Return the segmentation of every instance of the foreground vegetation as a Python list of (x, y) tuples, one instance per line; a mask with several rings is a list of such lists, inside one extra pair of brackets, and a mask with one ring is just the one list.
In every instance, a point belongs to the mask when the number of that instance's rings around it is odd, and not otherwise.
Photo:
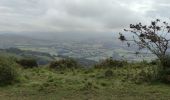
[[(63, 60), (54, 62), (49, 66), (41, 66), (32, 68), (27, 68), (17, 64), (12, 65), (17, 71), (14, 77), (8, 85), (0, 85), (0, 99), (3, 100), (116, 100), (166, 100), (170, 99), (170, 88), (168, 84), (164, 84), (160, 79), (160, 70), (157, 63), (148, 63), (144, 61), (137, 63), (128, 63), (124, 61), (112, 61), (110, 58), (98, 64), (91, 68), (74, 67), (75, 65), (78, 66), (73, 60), (69, 59), (70, 60)], [(9, 59), (5, 61), (13, 62), (14, 61)], [(14, 71), (13, 69), (9, 69), (7, 72), (11, 70)], [(116, 66), (110, 66), (115, 64), (116, 62)], [(13, 79), (18, 79), (15, 82)], [(68, 64), (73, 65), (69, 67)], [(5, 79), (10, 80), (8, 77)], [(2, 66), (6, 66), (5, 64)], [(4, 81), (0, 81), (1, 83)], [(65, 67), (67, 66), (70, 68)]]

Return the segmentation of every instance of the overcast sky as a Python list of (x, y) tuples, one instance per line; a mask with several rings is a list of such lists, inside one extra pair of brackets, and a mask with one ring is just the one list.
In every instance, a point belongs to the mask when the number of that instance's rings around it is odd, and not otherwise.
[(163, 19), (170, 18), (170, 0), (0, 0), (0, 31), (19, 32), (71, 32), (99, 32), (111, 32), (118, 31), (126, 27), (131, 23), (135, 23), (140, 21), (146, 24), (149, 20), (153, 20), (155, 18), (159, 18)]

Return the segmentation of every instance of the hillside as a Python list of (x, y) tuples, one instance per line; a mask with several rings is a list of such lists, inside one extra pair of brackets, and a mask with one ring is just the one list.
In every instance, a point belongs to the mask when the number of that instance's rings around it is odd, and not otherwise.
[[(23, 50), (16, 48), (8, 48), (6, 49), (0, 49), (0, 56), (3, 57), (14, 57), (20, 59), (27, 58), (31, 58), (36, 60), (39, 66), (40, 65), (46, 65), (53, 61), (60, 59), (68, 58), (68, 56), (57, 55), (59, 56), (48, 54), (50, 53), (36, 51), (28, 50)], [(89, 67), (95, 64), (96, 63), (98, 62), (95, 61), (81, 58), (76, 58), (78, 59), (74, 59), (83, 66), (88, 67)]]
[(27, 50), (22, 50), (15, 48), (9, 48), (7, 49), (0, 49), (0, 56), (3, 57), (13, 57), (18, 59), (29, 58), (36, 59), (38, 64), (41, 65), (45, 65), (54, 60), (55, 60), (55, 56), (53, 56), (47, 53), (32, 51), (27, 51), (29, 50), (25, 51)]
[[(159, 61), (154, 60), (150, 62), (151, 58), (154, 59), (151, 55), (144, 57), (146, 61), (139, 62), (140, 58), (134, 55), (133, 50), (128, 48), (120, 46), (117, 44), (113, 47), (110, 41), (100, 41), (96, 40), (82, 41), (71, 41), (67, 42), (36, 39), (15, 35), (13, 36), (8, 34), (3, 36), (1, 34), (2, 42), (0, 52), (0, 99), (5, 100), (48, 100), (114, 100), (152, 100), (150, 99), (159, 100), (166, 100), (170, 99), (170, 94), (169, 81), (169, 77), (165, 76), (161, 72), (160, 65)], [(27, 61), (26, 58), (31, 58), (36, 60), (33, 65), (31, 65), (33, 60), (29, 63), (23, 64), (21, 63)], [(122, 56), (126, 56), (129, 58), (128, 61), (126, 59), (122, 59)], [(108, 58), (110, 55), (114, 57)], [(37, 61), (38, 65), (35, 65)], [(75, 59), (69, 58), (71, 57)], [(7, 83), (3, 82), (7, 81)]]
[[(15, 84), (6, 86), (4, 87), (0, 87), (0, 96), (1, 100), (58, 100), (170, 100), (170, 86), (159, 82), (159, 81), (155, 82), (151, 82), (151, 78), (157, 73), (152, 72), (148, 72), (148, 70), (156, 71), (156, 66), (150, 65), (145, 64), (147, 63), (137, 63), (130, 66), (127, 65), (122, 68), (118, 68), (102, 69), (81, 69), (83, 68), (74, 69), (56, 70), (50, 69), (46, 66), (40, 68), (26, 69), (18, 69), (18, 71), (21, 75), (21, 81)], [(144, 75), (153, 75), (149, 78)], [(111, 70), (114, 73), (110, 73)]]

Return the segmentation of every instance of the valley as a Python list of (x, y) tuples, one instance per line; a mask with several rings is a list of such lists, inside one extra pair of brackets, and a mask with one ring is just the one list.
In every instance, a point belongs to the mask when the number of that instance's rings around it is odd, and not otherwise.
[(105, 59), (111, 57), (114, 59), (121, 60), (121, 59), (131, 61), (133, 61), (148, 60), (156, 58), (153, 55), (149, 54), (143, 54), (135, 55), (137, 48), (133, 47), (129, 48), (124, 44), (117, 39), (116, 38), (106, 37), (102, 38), (102, 37), (89, 38), (81, 40), (75, 39), (70, 39), (64, 40), (58, 39), (58, 37), (55, 39), (37, 39), (32, 37), (19, 35), (3, 34), (4, 35), (0, 35), (0, 48), (5, 48), (7, 49), (12, 47), (13, 48), (17, 48), (21, 50), (27, 51), (31, 51), (47, 53), (52, 56), (56, 59), (63, 57), (71, 57), (77, 59), (82, 59), (90, 61), (97, 62), (103, 59)]

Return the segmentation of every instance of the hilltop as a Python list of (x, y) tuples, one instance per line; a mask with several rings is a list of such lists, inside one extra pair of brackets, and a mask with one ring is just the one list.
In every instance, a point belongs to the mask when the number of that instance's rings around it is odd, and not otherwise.
[(158, 62), (153, 62), (149, 63), (145, 61), (139, 62), (129, 63), (125, 61), (118, 61), (109, 59), (102, 61), (90, 68), (85, 68), (81, 66), (75, 61), (70, 59), (60, 60), (55, 62), (51, 62), (51, 64), (44, 66), (39, 67), (35, 66), (29, 67), (29, 62), (28, 65), (20, 65), (20, 63), (16, 63), (14, 59), (8, 58), (2, 58), (1, 56), (0, 63), (0, 71), (3, 73), (2, 67), (4, 66), (11, 69), (6, 69), (7, 72), (12, 70), (13, 74), (8, 74), (7, 73), (8, 77), (2, 78), (4, 74), (0, 74), (0, 80), (3, 80), (11, 84), (0, 85), (0, 98), (3, 100), (38, 100), (57, 100), (55, 99), (64, 100), (85, 100), (89, 99), (94, 100), (118, 100), (148, 100), (152, 99), (157, 100), (163, 99), (166, 100), (170, 98), (170, 86), (164, 83), (160, 80), (160, 71), (158, 66), (160, 66)]

